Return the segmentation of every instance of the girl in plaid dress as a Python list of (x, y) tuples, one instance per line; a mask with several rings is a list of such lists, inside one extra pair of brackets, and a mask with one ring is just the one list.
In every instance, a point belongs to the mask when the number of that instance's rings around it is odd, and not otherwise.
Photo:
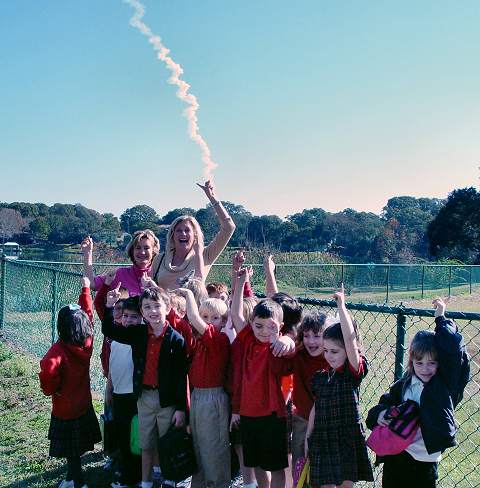
[(65, 480), (60, 483), (59, 488), (87, 488), (83, 478), (80, 456), (85, 452), (95, 449), (93, 445), (102, 439), (96, 415), (93, 409), (90, 387), (89, 367), (93, 346), (93, 322), (92, 302), (88, 278), (84, 277), (82, 281), (82, 290), (79, 301), (80, 305), (72, 304), (62, 307), (58, 313), (57, 324), (58, 340), (49, 350), (41, 361), (39, 377), (42, 390), (44, 394), (52, 397), (52, 413), (48, 436), (50, 443), (49, 455), (53, 457), (66, 458), (67, 464), (67, 475)]
[(359, 353), (357, 333), (351, 318), (346, 309), (344, 293), (343, 287), (333, 296), (337, 302), (340, 321), (328, 327), (325, 331), (323, 337), (324, 355), (329, 367), (315, 373), (312, 382), (312, 389), (315, 401), (309, 416), (305, 446), (305, 451), (309, 457), (311, 466), (310, 477), (313, 488), (351, 488), (357, 480), (374, 481), (365, 441), (364, 429), (361, 423), (359, 407), (359, 386), (367, 371), (367, 362)]

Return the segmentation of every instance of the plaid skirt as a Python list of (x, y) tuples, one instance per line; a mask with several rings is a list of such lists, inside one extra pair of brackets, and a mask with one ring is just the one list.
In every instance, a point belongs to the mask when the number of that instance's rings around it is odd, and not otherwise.
[(52, 415), (48, 435), (50, 441), (49, 456), (54, 457), (61, 458), (81, 456), (85, 452), (94, 450), (94, 444), (100, 442), (102, 439), (98, 421), (92, 405), (91, 405), (85, 414), (78, 418), (65, 420)]

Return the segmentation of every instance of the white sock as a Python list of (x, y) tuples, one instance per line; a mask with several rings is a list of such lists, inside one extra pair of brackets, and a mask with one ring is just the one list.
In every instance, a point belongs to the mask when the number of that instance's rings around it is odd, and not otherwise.
[(141, 488), (153, 488), (153, 482), (151, 481), (142, 481), (141, 484)]
[(257, 486), (256, 482), (252, 482), (252, 483), (243, 484), (243, 488), (256, 488)]
[(160, 474), (161, 472), (160, 466), (153, 466), (153, 472)]

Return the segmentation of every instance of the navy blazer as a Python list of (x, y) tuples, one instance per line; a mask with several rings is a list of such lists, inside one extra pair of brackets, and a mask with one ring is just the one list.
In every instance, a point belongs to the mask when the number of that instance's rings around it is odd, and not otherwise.
[[(429, 382), (425, 384), (420, 399), (420, 427), (427, 451), (430, 454), (437, 452), (456, 445), (455, 435), (456, 431), (456, 425), (454, 415), (454, 409), (463, 397), (463, 392), (469, 376), (469, 364), (462, 335), (458, 331), (457, 325), (453, 321), (442, 316), (435, 318), (435, 344), (438, 356), (438, 369), (436, 374)], [(368, 413), (366, 421), (368, 428), (372, 430), (377, 424), (378, 416), (380, 412), (390, 407), (402, 403), (405, 390), (411, 382), (411, 375), (406, 375), (391, 386), (390, 390), (381, 397), (378, 405), (372, 408)]]
[[(175, 410), (185, 411), (187, 400), (187, 366), (185, 342), (182, 336), (169, 325), (168, 326), (162, 340), (158, 364), (158, 389), (161, 407), (174, 406)], [(115, 325), (113, 321), (112, 309), (107, 308), (102, 323), (102, 334), (118, 342), (130, 345), (132, 349), (132, 358), (134, 366), (133, 381), (133, 392), (137, 398), (141, 397), (143, 377), (145, 369), (148, 337), (148, 326), (144, 324), (126, 327)]]

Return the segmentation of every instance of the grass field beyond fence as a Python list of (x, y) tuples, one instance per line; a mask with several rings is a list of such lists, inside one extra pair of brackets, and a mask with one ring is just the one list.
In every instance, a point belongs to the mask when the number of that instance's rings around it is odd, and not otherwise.
[[(79, 273), (66, 269), (53, 266), (41, 266), (20, 262), (9, 262), (5, 272), (1, 277), (0, 313), (3, 318), (2, 334), (4, 338), (38, 358), (42, 356), (55, 338), (55, 314), (63, 304), (77, 301), (79, 291)], [(406, 360), (405, 350), (414, 333), (421, 329), (433, 329), (433, 310), (361, 303), (348, 303), (349, 309), (359, 325), (363, 337), (365, 352), (370, 364), (369, 373), (361, 387), (361, 404), (364, 415), (378, 400), (381, 394), (393, 383), (395, 370), (399, 375)], [(472, 359), (472, 379), (467, 387), (464, 399), (457, 410), (456, 415), (459, 426), (457, 438), (460, 445), (446, 451), (440, 466), (439, 488), (462, 487), (480, 487), (480, 474), (477, 469), (480, 464), (480, 378), (479, 373), (480, 313), (449, 311), (449, 316), (455, 319), (463, 335)], [(97, 337), (91, 365), (92, 388), (100, 399), (104, 386), (99, 359), (100, 339), (100, 325), (97, 319), (95, 326)], [(300, 297), (305, 310), (315, 309), (334, 314), (334, 302)], [(261, 291), (259, 281), (253, 285), (257, 291)], [(377, 481), (381, 469), (376, 468)], [(13, 403), (9, 408), (14, 411), (16, 407)], [(367, 486), (380, 486), (378, 482)]]

